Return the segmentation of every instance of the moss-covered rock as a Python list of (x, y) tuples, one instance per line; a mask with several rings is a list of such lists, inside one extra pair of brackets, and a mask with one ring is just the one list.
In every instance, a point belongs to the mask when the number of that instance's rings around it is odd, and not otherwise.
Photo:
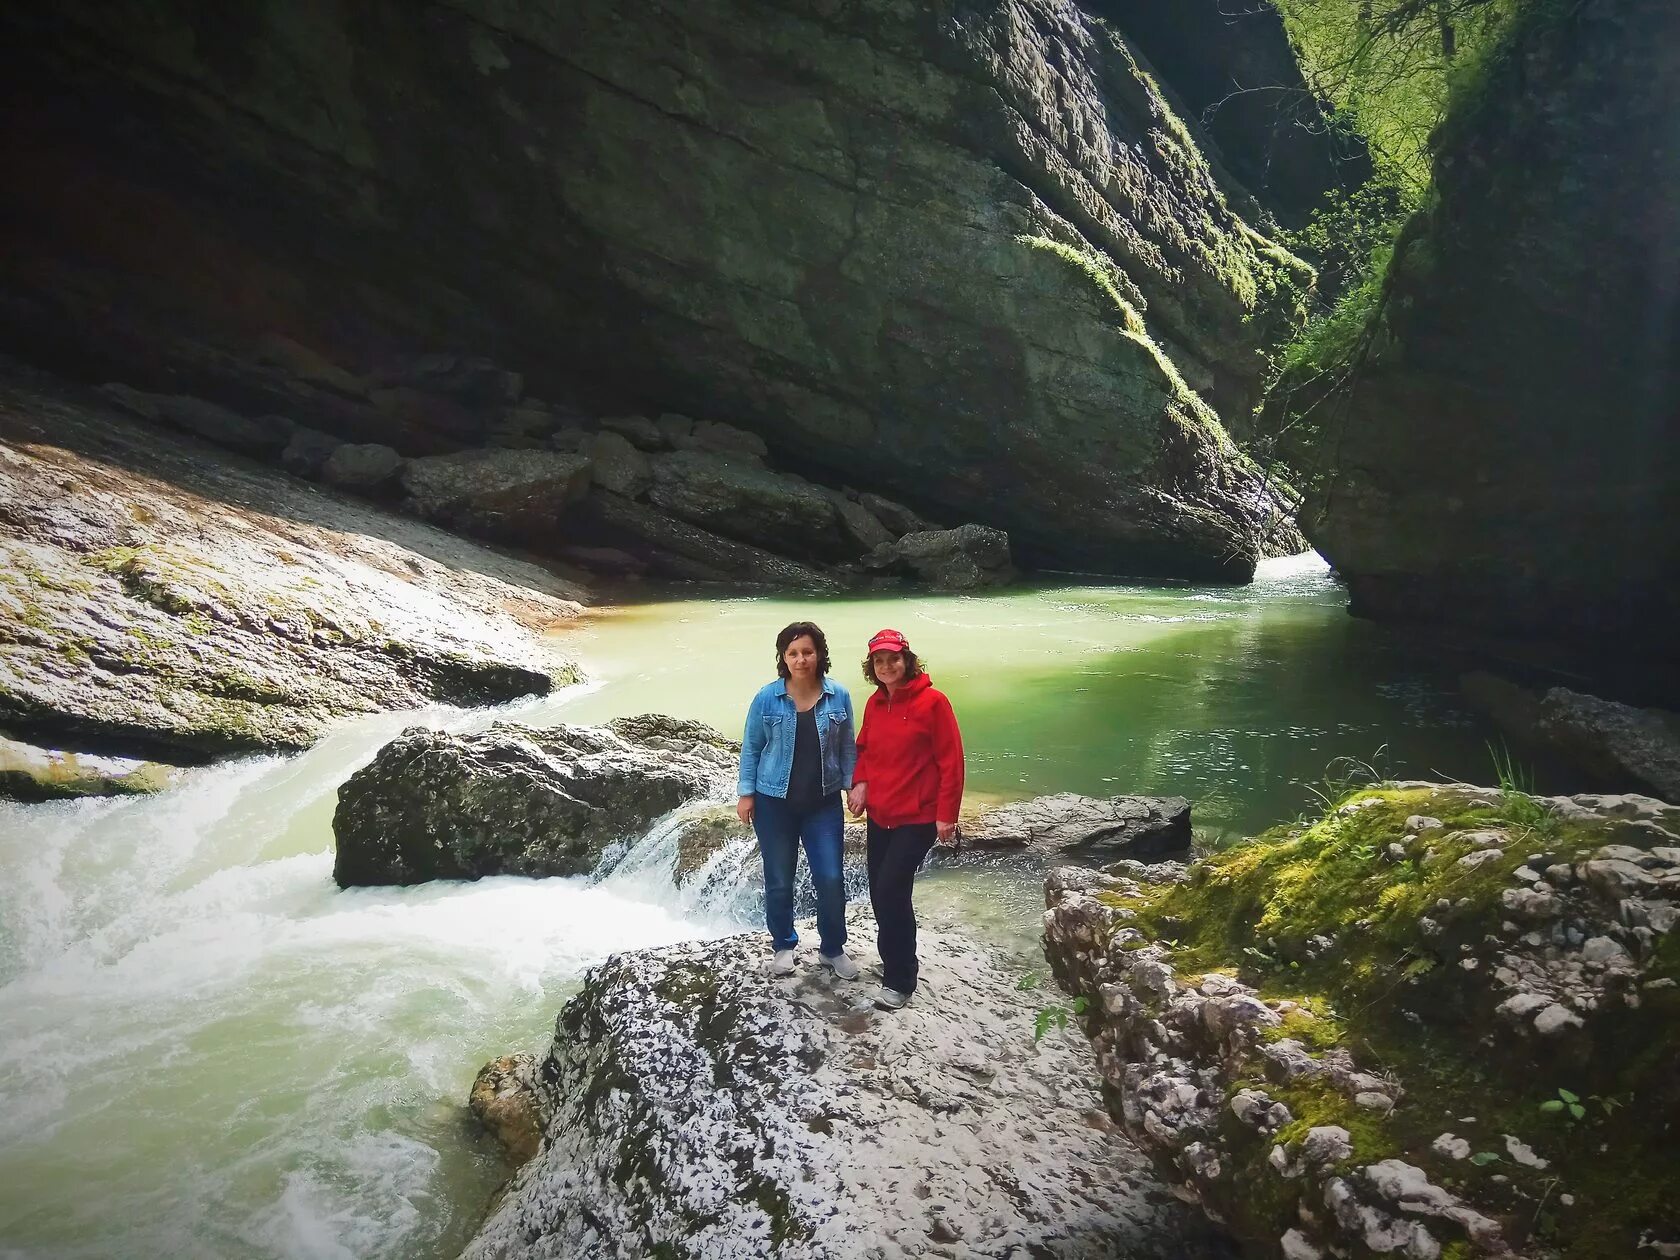
[(1633, 1255), (1642, 1237), (1669, 1237), (1676, 1223), (1668, 1190), (1680, 1175), (1672, 1134), (1680, 1116), (1680, 1093), (1670, 1067), (1680, 1046), (1680, 810), (1643, 797), (1531, 798), (1518, 793), (1458, 786), (1403, 784), (1356, 794), (1316, 821), (1286, 827), (1192, 865), (1181, 882), (1152, 884), (1064, 867), (1047, 887), (1046, 946), (1059, 980), (1084, 996), (1112, 1113), (1192, 1193), (1264, 1255), (1353, 1254), (1565, 1256), (1593, 1260)]

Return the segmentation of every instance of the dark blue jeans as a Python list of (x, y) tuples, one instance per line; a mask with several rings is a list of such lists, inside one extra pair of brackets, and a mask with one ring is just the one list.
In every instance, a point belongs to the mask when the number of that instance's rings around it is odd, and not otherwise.
[(792, 806), (783, 798), (756, 793), (753, 822), (764, 867), (766, 923), (776, 950), (792, 950), (799, 940), (793, 925), (795, 875), (799, 845), (803, 841), (815, 891), (820, 952), (830, 957), (841, 953), (846, 943), (845, 896), (843, 877), (843, 822), (840, 795), (837, 791), (809, 810)]

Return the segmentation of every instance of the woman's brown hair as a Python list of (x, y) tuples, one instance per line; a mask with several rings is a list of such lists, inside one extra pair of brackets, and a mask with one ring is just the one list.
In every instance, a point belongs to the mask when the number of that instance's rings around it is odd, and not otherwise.
[(776, 641), (776, 665), (778, 676), (785, 681), (791, 677), (784, 658), (788, 646), (798, 638), (808, 636), (812, 639), (818, 654), (820, 675), (827, 675), (832, 665), (825, 634), (812, 622), (801, 621), (788, 624), (778, 635)]

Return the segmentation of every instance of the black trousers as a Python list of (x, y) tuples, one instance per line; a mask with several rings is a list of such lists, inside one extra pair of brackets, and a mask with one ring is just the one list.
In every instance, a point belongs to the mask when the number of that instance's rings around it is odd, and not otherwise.
[(916, 921), (912, 903), (913, 883), (916, 872), (936, 841), (936, 824), (929, 822), (886, 828), (871, 820), (867, 824), (867, 863), (871, 901), (878, 928), (877, 944), (883, 967), (883, 986), (908, 995), (917, 988)]

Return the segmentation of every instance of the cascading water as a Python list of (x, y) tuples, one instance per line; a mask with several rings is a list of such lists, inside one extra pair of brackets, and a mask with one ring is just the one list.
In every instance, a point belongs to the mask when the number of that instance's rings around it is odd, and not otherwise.
[(719, 851), (682, 890), (672, 883), (681, 813), (633, 843), (606, 879), (491, 879), (399, 889), (335, 889), (329, 823), (336, 785), (401, 726), (417, 720), (457, 728), (483, 725), (487, 715), (440, 711), (359, 722), (297, 759), (262, 758), (197, 772), (167, 797), (0, 808), (4, 871), (0, 878), (0, 1097), (0, 1254), (22, 1257), (405, 1257), (453, 1254), (476, 1225), (478, 1209), (506, 1172), (496, 1151), (474, 1137), (461, 1105), (478, 1064), (512, 1048), (537, 1046), (586, 967), (611, 952), (741, 929), (760, 914), (744, 841)]

